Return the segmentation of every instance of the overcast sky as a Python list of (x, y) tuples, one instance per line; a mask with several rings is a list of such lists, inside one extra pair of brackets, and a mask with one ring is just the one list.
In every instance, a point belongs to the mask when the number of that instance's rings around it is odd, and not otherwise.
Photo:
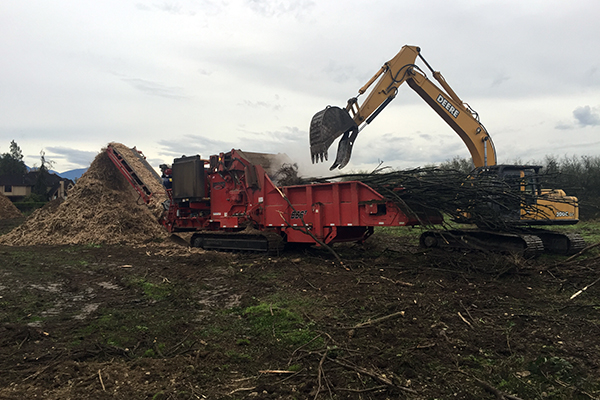
[[(459, 96), (476, 110), (493, 139), (500, 162), (543, 160), (544, 156), (600, 155), (600, 2), (596, 0), (468, 0), (439, 1), (370, 0), (223, 0), (141, 1), (7, 0), (0, 2), (0, 153), (8, 152), (11, 139), (17, 141), (29, 166), (38, 165), (41, 149), (59, 172), (87, 166), (107, 143), (114, 141), (142, 150), (153, 166), (171, 162), (175, 156), (200, 154), (204, 157), (236, 148), (258, 152), (285, 152), (301, 165), (304, 174), (326, 175), (337, 148), (337, 141), (330, 150), (330, 162), (311, 166), (307, 131), (313, 115), (328, 105), (344, 106), (365, 82), (405, 44), (419, 45), (431, 67), (440, 71)], [(408, 85), (382, 114), (359, 134), (348, 170), (369, 168), (381, 161), (386, 165), (404, 169), (470, 155), (461, 140)]]

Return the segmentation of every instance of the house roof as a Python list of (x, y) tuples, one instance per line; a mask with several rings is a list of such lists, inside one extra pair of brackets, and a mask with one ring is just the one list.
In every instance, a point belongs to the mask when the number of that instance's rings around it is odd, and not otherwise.
[[(0, 185), (7, 186), (7, 185), (14, 186), (34, 186), (39, 172), (38, 170), (34, 171), (31, 171), (24, 174), (8, 174), (0, 176)], [(48, 176), (48, 186), (52, 186), (63, 180), (73, 182), (68, 179), (63, 178), (51, 172)]]
[(7, 185), (14, 186), (34, 186), (35, 180), (32, 181), (30, 176), (27, 174), (19, 174), (17, 175), (13, 174), (4, 175), (0, 176), (0, 185), (7, 186)]

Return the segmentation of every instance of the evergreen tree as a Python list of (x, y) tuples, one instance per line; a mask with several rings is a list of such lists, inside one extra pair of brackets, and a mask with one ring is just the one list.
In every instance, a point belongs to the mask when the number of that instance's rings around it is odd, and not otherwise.
[(22, 152), (20, 148), (14, 140), (12, 140), (10, 144), (10, 154), (12, 158), (21, 162), (23, 161), (23, 156)]
[(0, 175), (13, 174), (24, 174), (28, 171), (23, 160), (23, 156), (22, 152), (20, 148), (13, 139), (10, 144), (10, 152), (0, 155)]

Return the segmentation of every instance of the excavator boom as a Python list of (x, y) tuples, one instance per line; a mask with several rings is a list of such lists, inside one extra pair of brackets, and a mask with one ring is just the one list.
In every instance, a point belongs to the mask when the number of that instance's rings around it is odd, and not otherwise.
[[(311, 122), (310, 131), (311, 159), (313, 163), (327, 160), (327, 150), (338, 137), (342, 136), (338, 148), (336, 160), (330, 169), (345, 167), (350, 159), (353, 145), (360, 130), (370, 123), (396, 96), (399, 86), (406, 82), (416, 92), (456, 131), (469, 150), (476, 167), (496, 165), (496, 156), (493, 143), (487, 131), (479, 121), (476, 113), (456, 95), (440, 73), (433, 70), (420, 53), (420, 47), (405, 45), (394, 58), (384, 64), (381, 68), (358, 92), (358, 96), (349, 99), (345, 108), (330, 106), (314, 115)], [(415, 63), (418, 56), (425, 63), (442, 88), (435, 85)], [(367, 96), (363, 103), (359, 106), (358, 97), (368, 92)]]

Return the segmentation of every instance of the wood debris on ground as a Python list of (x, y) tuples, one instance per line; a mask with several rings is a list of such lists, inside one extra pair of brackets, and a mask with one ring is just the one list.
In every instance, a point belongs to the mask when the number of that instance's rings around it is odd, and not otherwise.
[(0, 193), (0, 219), (7, 219), (18, 218), (22, 216), (21, 212), (6, 196)]

